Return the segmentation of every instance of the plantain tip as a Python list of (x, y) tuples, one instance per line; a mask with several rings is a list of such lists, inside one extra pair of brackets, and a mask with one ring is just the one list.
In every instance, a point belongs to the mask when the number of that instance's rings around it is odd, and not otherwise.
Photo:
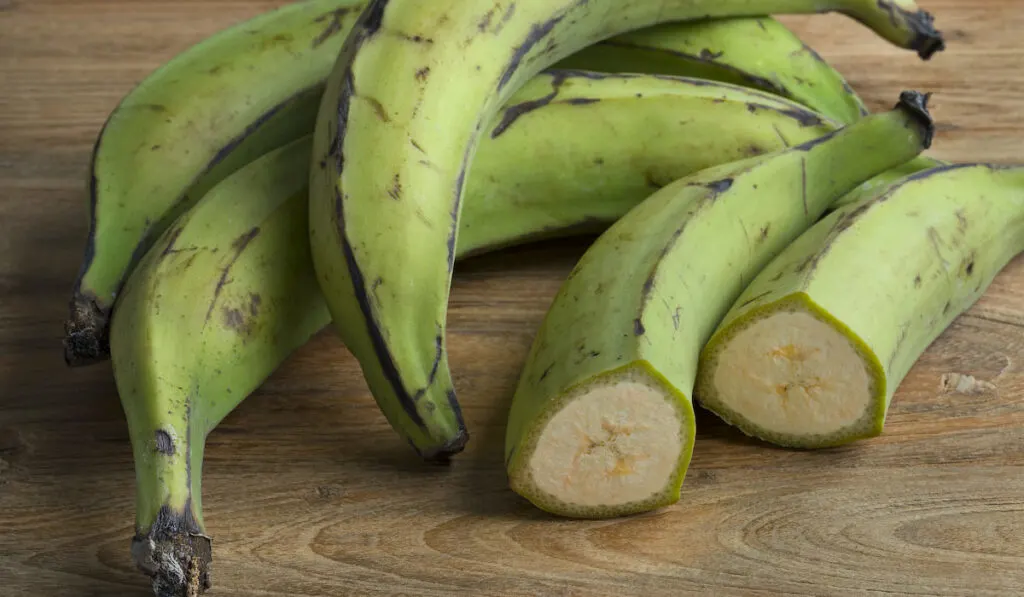
[(450, 464), (453, 457), (464, 450), (469, 440), (469, 435), (463, 426), (459, 431), (457, 435), (442, 445), (423, 450), (417, 449), (420, 455), (426, 462), (439, 465), (446, 465)]
[(211, 539), (204, 534), (192, 511), (193, 504), (190, 498), (183, 510), (177, 511), (164, 504), (147, 533), (137, 533), (132, 541), (131, 553), (136, 566), (151, 578), (153, 591), (156, 597), (198, 597), (211, 587), (210, 570), (212, 559)]
[(66, 365), (70, 367), (79, 367), (93, 364), (106, 360), (110, 354), (108, 333), (109, 313), (100, 307), (91, 298), (76, 292), (70, 304), (70, 317), (65, 323), (64, 356)]
[(945, 43), (942, 33), (934, 27), (934, 17), (928, 12), (922, 10), (907, 16), (907, 21), (914, 35), (909, 49), (916, 50), (921, 60), (928, 60), (936, 53), (945, 50)]
[(935, 125), (934, 120), (929, 111), (927, 105), (933, 93), (923, 93), (911, 90), (901, 92), (896, 108), (904, 110), (914, 117), (923, 128), (923, 137), (922, 141), (924, 149), (930, 148), (935, 134)]
[(210, 574), (210, 567), (212, 559), (211, 543), (208, 537), (186, 533), (178, 533), (157, 538), (150, 534), (133, 538), (131, 552), (136, 566), (150, 577), (155, 597), (198, 597), (211, 587)]

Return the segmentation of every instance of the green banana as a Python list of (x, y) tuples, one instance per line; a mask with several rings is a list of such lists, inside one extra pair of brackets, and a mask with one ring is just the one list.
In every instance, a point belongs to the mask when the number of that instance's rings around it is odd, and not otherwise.
[(373, 394), (392, 426), (425, 458), (445, 458), (462, 450), (468, 438), (457, 401), (446, 357), (445, 318), (465, 181), (486, 125), (511, 93), (531, 76), (580, 49), (614, 35), (665, 22), (729, 16), (755, 16), (771, 12), (810, 13), (836, 9), (857, 18), (897, 45), (916, 48), (924, 58), (941, 47), (941, 37), (932, 27), (930, 18), (909, 0), (672, 0), (654, 3), (601, 0), (523, 0), (482, 4), (456, 1), (372, 0), (349, 35), (327, 84), (316, 125), (310, 187), (310, 233), (315, 267), (332, 313), (337, 331), (357, 358)]
[[(122, 282), (146, 250), (165, 229), (218, 181), (263, 153), (312, 132), (326, 77), (356, 17), (366, 5), (364, 0), (308, 0), (287, 5), (220, 32), (172, 59), (129, 93), (111, 115), (98, 140), (93, 156), (89, 232), (85, 254), (73, 291), (65, 341), (65, 360), (72, 366), (91, 364), (108, 357), (108, 320)], [(614, 39), (569, 57), (559, 65), (607, 72), (620, 69), (698, 76), (764, 88), (798, 100), (843, 122), (844, 106), (861, 105), (855, 95), (848, 95), (838, 74), (807, 52), (792, 53), (800, 42), (781, 25), (764, 18), (739, 18), (722, 21), (671, 24), (623, 36), (618, 48)], [(757, 56), (745, 49), (764, 26), (778, 42), (759, 46)], [(714, 69), (707, 66), (710, 61), (684, 53), (697, 46), (714, 54)]]
[(618, 516), (654, 509), (677, 501), (695, 440), (691, 397), (700, 349), (728, 308), (761, 267), (815, 221), (833, 201), (865, 179), (914, 157), (927, 147), (934, 129), (922, 95), (907, 91), (893, 111), (867, 117), (836, 132), (780, 152), (707, 169), (663, 187), (611, 226), (586, 252), (558, 292), (534, 340), (511, 404), (505, 444), (506, 467), (512, 489), (542, 509), (563, 516), (594, 518)]
[(784, 446), (814, 448), (840, 445), (881, 434), (893, 394), (914, 363), (939, 334), (980, 298), (999, 271), (1024, 249), (1024, 166), (957, 164), (927, 170), (903, 178), (867, 200), (842, 207), (804, 233), (764, 269), (744, 291), (702, 352), (697, 397), (702, 404), (747, 434)]
[[(460, 221), (458, 254), (474, 254), (478, 247), (492, 247), (562, 235), (566, 230), (597, 233), (657, 189), (681, 177), (705, 168), (775, 151), (816, 138), (838, 129), (840, 125), (786, 100), (766, 93), (703, 80), (653, 75), (603, 74), (586, 71), (550, 71), (537, 76), (521, 87), (487, 128), (467, 185), (466, 218)], [(581, 217), (580, 205), (586, 205), (586, 217)], [(585, 138), (577, 133), (587, 129)]]
[[(191, 581), (196, 589), (208, 584), (211, 549), (201, 511), (201, 468), (205, 438), (226, 414), (257, 388), (293, 350), (331, 321), (313, 272), (308, 241), (308, 162), (313, 140), (308, 136), (253, 161), (214, 187), (159, 238), (128, 279), (112, 318), (111, 346), (116, 383), (127, 416), (136, 465), (137, 485), (136, 535), (133, 550), (138, 565), (152, 576), (157, 595), (179, 595)], [(460, 258), (537, 238), (603, 229), (663, 183), (708, 166), (781, 149), (789, 144), (816, 138), (838, 127), (793, 103), (764, 93), (700, 80), (634, 75), (557, 72), (536, 76), (514, 95), (507, 109), (494, 121), (478, 155), (478, 167), (468, 183), (469, 202), (462, 222)], [(569, 132), (590, 126), (593, 144), (579, 143)], [(509, 162), (507, 155), (524, 155), (523, 161)]]
[(146, 78), (122, 100), (106, 121), (94, 148), (90, 184), (90, 226), (83, 262), (73, 290), (65, 341), (65, 358), (69, 365), (85, 365), (107, 358), (109, 317), (121, 284), (133, 266), (171, 222), (220, 180), (265, 152), (311, 132), (326, 76), (345, 36), (365, 3), (352, 0), (313, 0), (290, 4), (225, 30), (186, 50)]
[(621, 35), (588, 47), (562, 61), (560, 67), (607, 71), (655, 73), (702, 77), (761, 89), (792, 99), (845, 124), (851, 123), (868, 114), (865, 104), (839, 73), (779, 21), (770, 17), (731, 18), (689, 23), (671, 23)]
[(136, 530), (132, 551), (138, 566), (151, 575), (157, 596), (196, 595), (209, 584), (210, 539), (205, 535), (201, 505), (201, 468), (206, 435), (280, 362), (281, 356), (305, 343), (325, 317), (315, 292), (317, 281), (307, 265), (308, 247), (302, 243), (305, 182), (292, 173), (307, 170), (310, 142), (302, 140), (258, 159), (215, 186), (194, 208), (175, 221), (143, 258), (126, 283), (111, 322), (111, 357), (118, 391), (127, 420), (135, 460), (137, 493)]

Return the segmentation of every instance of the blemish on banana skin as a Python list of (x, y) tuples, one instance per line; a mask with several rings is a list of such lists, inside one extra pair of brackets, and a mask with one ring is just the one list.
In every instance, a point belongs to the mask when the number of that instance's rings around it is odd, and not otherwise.
[(176, 452), (176, 448), (170, 434), (166, 430), (158, 429), (155, 433), (155, 445), (157, 452), (158, 452), (166, 456), (173, 456)]

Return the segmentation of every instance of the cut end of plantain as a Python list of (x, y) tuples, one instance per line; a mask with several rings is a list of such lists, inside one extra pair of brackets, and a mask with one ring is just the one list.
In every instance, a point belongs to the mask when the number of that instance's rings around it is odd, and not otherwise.
[(817, 448), (841, 445), (881, 433), (885, 410), (884, 377), (876, 359), (867, 352), (862, 342), (835, 320), (805, 300), (787, 298), (758, 308), (739, 319), (708, 344), (700, 381), (699, 401), (746, 434), (783, 446), (802, 448)]
[(596, 378), (581, 385), (554, 401), (516, 450), (509, 468), (511, 488), (543, 510), (559, 515), (580, 518), (608, 518), (653, 510), (676, 502), (692, 450), (694, 430), (692, 407), (689, 401), (642, 369), (631, 367)]

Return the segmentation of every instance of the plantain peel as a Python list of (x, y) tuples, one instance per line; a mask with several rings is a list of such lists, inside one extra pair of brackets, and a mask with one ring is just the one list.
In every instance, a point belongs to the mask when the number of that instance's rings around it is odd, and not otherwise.
[(513, 92), (539, 72), (589, 45), (616, 35), (665, 22), (784, 13), (844, 12), (866, 24), (892, 43), (909, 49), (920, 44), (920, 20), (903, 17), (913, 3), (903, 0), (899, 4), (869, 0), (673, 0), (658, 3), (609, 0), (541, 0), (485, 2), (396, 0), (371, 0), (348, 38), (329, 79), (317, 120), (310, 181), (310, 235), (315, 267), (339, 334), (356, 357), (378, 405), (394, 429), (425, 459), (444, 459), (462, 450), (468, 438), (449, 368), (446, 347), (446, 315), (465, 186), (486, 126)]
[(711, 168), (682, 178), (657, 191), (612, 225), (586, 252), (560, 288), (534, 340), (511, 404), (505, 442), (506, 466), (512, 488), (540, 508), (566, 517), (603, 518), (647, 511), (677, 502), (693, 448), (694, 426), (691, 400), (701, 349), (744, 287), (770, 260), (819, 219), (832, 203), (871, 177), (917, 156), (930, 142), (934, 127), (921, 94), (906, 92), (894, 110), (866, 117), (851, 125), (789, 149)]
[(1024, 248), (1024, 171), (1023, 167), (965, 163), (932, 168), (902, 178), (859, 202), (843, 205), (800, 237), (761, 272), (740, 297), (703, 351), (698, 396), (701, 403), (747, 434), (780, 445), (799, 448), (819, 448), (842, 445), (881, 434), (895, 390), (924, 350), (957, 316), (977, 301), (999, 271)]

